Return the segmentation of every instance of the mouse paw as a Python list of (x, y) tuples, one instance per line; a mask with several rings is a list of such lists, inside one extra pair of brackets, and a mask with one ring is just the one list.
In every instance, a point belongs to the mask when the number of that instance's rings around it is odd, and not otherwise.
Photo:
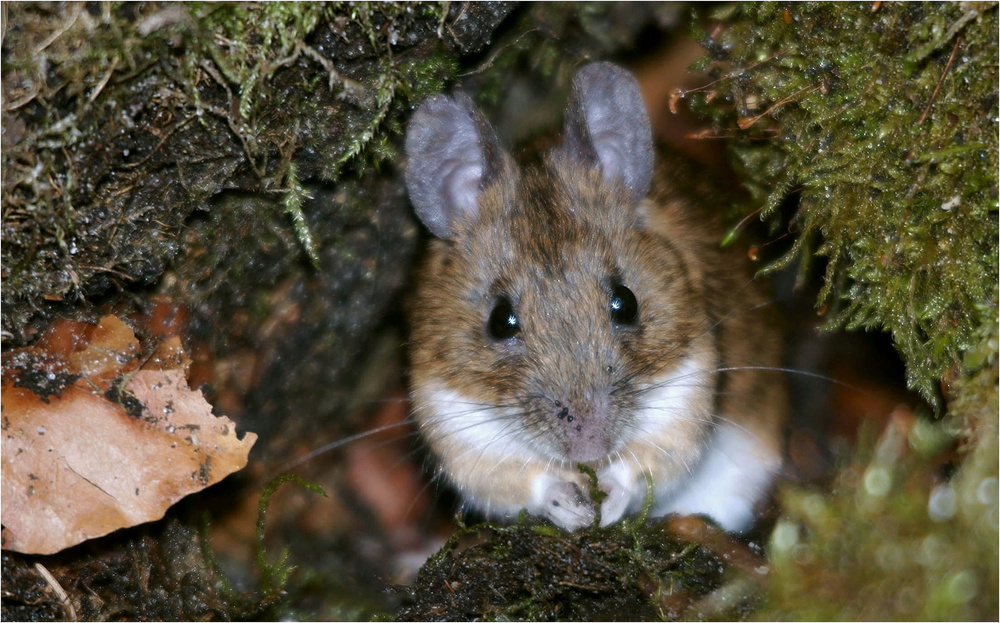
[(569, 482), (554, 480), (545, 487), (541, 502), (540, 514), (565, 530), (572, 531), (592, 525), (595, 517), (595, 511), (590, 500), (577, 485)]
[(629, 506), (631, 498), (630, 492), (624, 486), (614, 480), (606, 482), (601, 482), (600, 488), (608, 495), (601, 504), (601, 527), (606, 527), (618, 521), (622, 518)]

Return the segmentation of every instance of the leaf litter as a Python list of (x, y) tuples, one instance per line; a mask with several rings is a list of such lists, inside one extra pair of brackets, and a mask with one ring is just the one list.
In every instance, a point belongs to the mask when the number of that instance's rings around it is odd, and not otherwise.
[(116, 316), (106, 316), (96, 325), (59, 319), (47, 328), (34, 346), (9, 351), (3, 355), (2, 392), (2, 548), (29, 554), (50, 554), (119, 529), (160, 519), (172, 504), (244, 467), (257, 436), (249, 431), (240, 440), (233, 420), (213, 414), (201, 391), (188, 387), (187, 374), (190, 363), (177, 336), (162, 341), (144, 358), (136, 334)]

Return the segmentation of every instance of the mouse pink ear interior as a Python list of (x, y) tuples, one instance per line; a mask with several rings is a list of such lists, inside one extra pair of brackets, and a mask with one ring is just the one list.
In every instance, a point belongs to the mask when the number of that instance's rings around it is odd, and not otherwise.
[(492, 128), (482, 119), (471, 99), (466, 94), (457, 94), (454, 98), (438, 95), (426, 100), (412, 116), (407, 127), (405, 146), (407, 161), (405, 176), (410, 198), (418, 216), (433, 234), (441, 238), (452, 238), (455, 220), (464, 216), (475, 220), (478, 214), (478, 197), (480, 189), (494, 177), (502, 159), (499, 143)]
[(567, 111), (563, 150), (568, 156), (591, 166), (600, 166), (606, 180), (621, 179), (634, 201), (638, 202), (646, 196), (651, 185), (654, 156), (650, 123), (636, 80), (630, 72), (611, 63), (600, 62), (589, 64), (580, 69), (574, 79), (572, 97)]

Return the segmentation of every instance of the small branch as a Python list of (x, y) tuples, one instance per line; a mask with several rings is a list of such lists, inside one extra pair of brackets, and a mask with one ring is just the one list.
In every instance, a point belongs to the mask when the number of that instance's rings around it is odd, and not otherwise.
[(465, 77), (480, 73), (491, 67), (500, 54), (504, 52), (507, 48), (517, 45), (523, 38), (532, 33), (540, 31), (540, 28), (533, 28), (519, 34), (511, 41), (499, 46), (476, 68), (464, 73), (458, 74), (458, 77)]
[(933, 103), (937, 96), (945, 78), (951, 67), (957, 52), (957, 50), (962, 40), (960, 35), (956, 40), (952, 51), (940, 78), (924, 111), (917, 123), (918, 127), (926, 120)]
[(737, 124), (741, 130), (745, 130), (754, 125), (758, 120), (767, 115), (779, 107), (796, 100), (799, 96), (819, 89), (820, 85), (812, 85), (814, 86), (805, 87), (793, 94), (777, 102), (760, 114), (754, 117), (738, 119)]
[(908, 56), (908, 61), (915, 63), (919, 63), (937, 50), (958, 34), (972, 21), (983, 14), (975, 8), (969, 8), (949, 29), (943, 36)]
[(111, 268), (89, 265), (81, 265), (80, 268), (93, 271), (104, 272), (118, 276), (128, 281), (134, 281), (135, 278), (127, 274)]
[(119, 64), (119, 59), (117, 56), (112, 63), (112, 64), (88, 98), (88, 104), (93, 103), (105, 87)]
[(77, 2), (73, 4), (74, 11), (70, 17), (60, 29), (53, 33), (34, 49), (34, 56), (38, 55), (72, 27), (78, 19), (83, 6), (83, 2)]
[(676, 89), (671, 97), (683, 98), (692, 93), (702, 91), (718, 83), (732, 78), (756, 68), (761, 65), (776, 59), (783, 53), (777, 52), (767, 58), (752, 64), (744, 68), (739, 68), (732, 71), (721, 77), (701, 86), (688, 89)]
[(42, 82), (40, 78), (32, 81), (32, 87), (30, 92), (20, 99), (10, 104), (4, 104), (4, 111), (10, 111), (15, 110), (33, 101), (40, 91), (40, 87)]
[(442, 4), (442, 16), (437, 29), (437, 36), (439, 39), (443, 38), (443, 31), (447, 18), (448, 14), (450, 10), (450, 0), (445, 0)]
[(232, 131), (239, 141), (250, 165), (259, 179), (264, 180), (266, 172), (266, 154), (263, 155), (261, 164), (257, 163), (255, 149), (248, 142), (243, 130), (242, 118), (238, 122), (234, 118), (234, 114), (239, 115), (239, 107), (236, 102), (229, 84), (225, 81), (220, 72), (209, 60), (205, 59), (199, 65), (219, 84), (225, 89), (229, 102), (229, 111), (223, 116)]
[(331, 93), (337, 80), (344, 85), (344, 89), (350, 93), (357, 93), (358, 96), (363, 96), (365, 92), (364, 86), (360, 83), (345, 77), (341, 73), (337, 71), (332, 62), (310, 46), (300, 43), (300, 50), (307, 56), (321, 65), (328, 72), (328, 85)]
[(144, 37), (148, 36), (154, 32), (167, 27), (186, 21), (189, 17), (185, 9), (178, 5), (172, 5), (149, 16), (140, 22), (136, 29), (139, 34)]
[(69, 596), (52, 574), (41, 563), (36, 562), (34, 566), (36, 571), (40, 574), (52, 590), (65, 610), (68, 621), (75, 621), (79, 620)]

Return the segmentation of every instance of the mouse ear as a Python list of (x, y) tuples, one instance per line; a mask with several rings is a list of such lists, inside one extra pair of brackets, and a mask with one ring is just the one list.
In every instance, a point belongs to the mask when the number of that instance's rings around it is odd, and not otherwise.
[(648, 193), (651, 183), (654, 157), (650, 122), (636, 80), (630, 72), (611, 63), (599, 62), (586, 65), (579, 70), (573, 81), (573, 91), (567, 113), (563, 150), (570, 157), (591, 166), (600, 165), (606, 180), (620, 178), (635, 201), (640, 201)]
[(503, 162), (503, 153), (493, 129), (480, 115), (471, 99), (466, 94), (456, 94), (454, 98), (443, 95), (437, 95), (425, 101), (412, 116), (408, 124), (405, 142), (407, 161), (405, 176), (410, 198), (418, 216), (433, 234), (441, 238), (451, 238), (455, 219), (464, 215), (474, 218), (478, 215), (478, 191), (495, 178)]

